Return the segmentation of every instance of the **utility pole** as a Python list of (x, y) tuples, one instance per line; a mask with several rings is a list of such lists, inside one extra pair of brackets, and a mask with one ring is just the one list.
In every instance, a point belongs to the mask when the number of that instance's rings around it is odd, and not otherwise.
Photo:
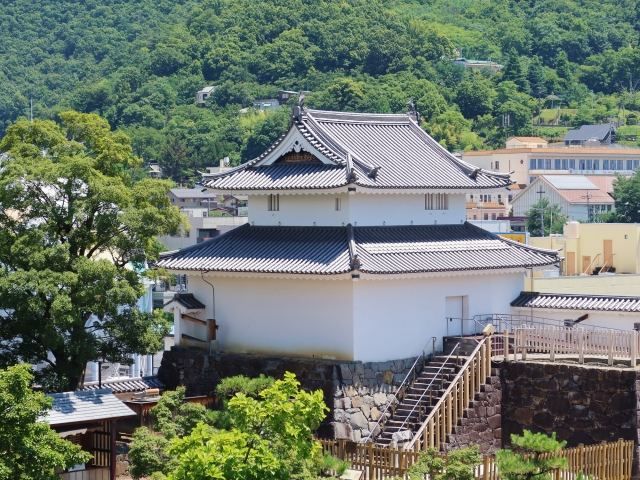
[[(541, 225), (542, 237), (546, 236), (545, 235), (544, 216), (544, 208), (541, 204), (540, 208), (541, 220)], [(541, 202), (543, 195), (546, 193), (543, 189), (541, 184), (539, 188), (535, 193), (539, 195), (539, 203)]]
[(592, 196), (589, 191), (588, 193), (587, 191), (586, 195), (579, 197), (581, 198), (585, 198), (587, 201), (587, 211), (588, 223), (591, 223), (591, 217), (592, 217), (591, 213), (590, 204), (590, 200), (592, 197)]

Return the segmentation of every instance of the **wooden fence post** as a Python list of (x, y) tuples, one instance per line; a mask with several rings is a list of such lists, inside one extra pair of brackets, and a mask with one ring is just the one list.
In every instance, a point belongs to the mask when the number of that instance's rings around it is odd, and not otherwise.
[(373, 451), (373, 443), (369, 443), (368, 448), (368, 457), (369, 463), (368, 476), (368, 480), (376, 480), (375, 471), (375, 465)]
[(584, 332), (581, 328), (577, 330), (578, 338), (579, 362), (581, 364), (585, 363), (584, 362)]
[(630, 346), (630, 367), (635, 368), (637, 360), (637, 356), (638, 332), (634, 329), (630, 338), (631, 345)]
[(613, 330), (609, 330), (608, 341), (608, 365), (613, 365), (613, 354), (614, 338), (614, 334)]

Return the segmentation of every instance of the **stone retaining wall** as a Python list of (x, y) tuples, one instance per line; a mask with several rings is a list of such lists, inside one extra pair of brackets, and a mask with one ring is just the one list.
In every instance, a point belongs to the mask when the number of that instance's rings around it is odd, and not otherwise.
[(446, 450), (468, 447), (474, 445), (478, 446), (482, 454), (494, 454), (502, 445), (502, 407), (501, 403), (502, 393), (499, 371), (494, 368), (493, 375), (481, 387), (481, 391), (477, 393), (469, 408), (465, 409), (464, 416), (460, 420), (454, 431), (445, 447)]

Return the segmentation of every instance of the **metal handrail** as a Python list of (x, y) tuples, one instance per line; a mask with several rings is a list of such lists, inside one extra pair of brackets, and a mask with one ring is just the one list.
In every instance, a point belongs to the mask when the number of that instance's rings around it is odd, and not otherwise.
[(407, 421), (411, 416), (415, 410), (422, 400), (424, 396), (438, 376), (449, 360), (453, 354), (460, 346), (460, 341), (454, 347), (449, 354), (436, 373), (434, 377), (424, 390), (422, 394), (412, 409), (398, 429), (398, 431), (401, 431)]
[(432, 417), (434, 413), (451, 393), (456, 383), (464, 373), (480, 350), (482, 346), (487, 340), (491, 338), (490, 336), (485, 336), (482, 340), (481, 339), (461, 369), (453, 380), (452, 380), (447, 389), (433, 408), (418, 430), (414, 435), (412, 441), (404, 448), (407, 450), (411, 449)]
[[(401, 400), (397, 397), (396, 393), (401, 392), (403, 387), (411, 375), (414, 371), (419, 361), (426, 358), (425, 350), (428, 344), (426, 344), (422, 351), (421, 355), (416, 358), (400, 385), (398, 386), (393, 394), (394, 399), (399, 402)], [(382, 420), (385, 419), (385, 415), (388, 410), (394, 401), (387, 403), (373, 429), (371, 429), (369, 434), (364, 441), (365, 444), (370, 440), (377, 428), (379, 427)], [(435, 343), (436, 337), (432, 337), (432, 355), (435, 354)]]

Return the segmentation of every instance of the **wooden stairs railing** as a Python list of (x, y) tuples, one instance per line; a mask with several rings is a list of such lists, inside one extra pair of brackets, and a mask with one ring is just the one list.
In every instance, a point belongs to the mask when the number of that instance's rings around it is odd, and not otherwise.
[(430, 448), (441, 450), (466, 409), (491, 373), (492, 344), (491, 336), (483, 336), (456, 376), (450, 383), (447, 388), (414, 435), (412, 440), (405, 446), (405, 450), (421, 451)]

